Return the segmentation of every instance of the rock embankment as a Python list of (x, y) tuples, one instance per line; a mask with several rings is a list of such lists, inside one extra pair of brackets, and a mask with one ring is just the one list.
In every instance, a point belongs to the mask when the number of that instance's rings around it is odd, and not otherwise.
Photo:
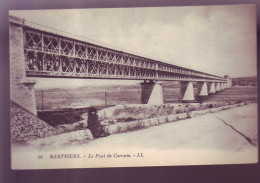
[(55, 135), (60, 133), (61, 132), (57, 129), (49, 125), (45, 122), (41, 120), (36, 116), (23, 108), (17, 104), (15, 102), (11, 101), (10, 108), (10, 119), (11, 137), (11, 141), (14, 142), (23, 142), (35, 139), (42, 138)]
[(98, 115), (99, 119), (103, 125), (115, 124), (119, 122), (129, 122), (137, 120), (153, 118), (170, 115), (180, 114), (184, 113), (188, 113), (192, 111), (198, 111), (206, 109), (214, 108), (218, 108), (218, 107), (230, 105), (238, 103), (239, 102), (207, 102), (209, 103), (198, 104), (200, 103), (180, 104), (170, 104), (158, 105), (138, 104), (122, 105), (118, 105), (104, 109), (98, 112)]
[[(247, 102), (240, 102), (238, 103), (213, 103), (201, 105), (202, 104), (197, 104), (179, 105), (175, 106), (175, 110), (173, 106), (170, 107), (174, 109), (173, 110), (171, 114), (153, 116), (145, 118), (133, 120), (129, 122), (123, 121), (120, 122), (118, 121), (113, 124), (105, 124), (104, 127), (105, 132), (109, 134), (120, 133), (143, 128), (156, 125), (177, 121), (183, 119), (191, 118), (209, 113), (212, 113), (236, 107), (242, 106), (247, 104)], [(117, 106), (115, 107), (109, 111), (109, 115), (116, 117), (115, 113), (117, 114), (119, 109), (119, 111), (129, 111), (127, 110), (123, 110), (123, 108), (127, 108), (125, 105), (122, 109), (122, 106)], [(123, 112), (125, 113), (123, 114), (127, 116), (127, 113)], [(138, 117), (137, 113), (136, 116)], [(108, 122), (111, 122), (111, 118), (110, 121)], [(115, 112), (110, 112), (113, 111)]]

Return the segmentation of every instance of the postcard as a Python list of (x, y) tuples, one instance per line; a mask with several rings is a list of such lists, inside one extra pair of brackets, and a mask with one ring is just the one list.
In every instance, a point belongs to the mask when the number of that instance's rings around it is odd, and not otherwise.
[(11, 165), (12, 169), (46, 169), (163, 166), (196, 165), (247, 164), (258, 163), (257, 61), (256, 7), (251, 5), (205, 6), (130, 8), (33, 10), (9, 10), (10, 94)]

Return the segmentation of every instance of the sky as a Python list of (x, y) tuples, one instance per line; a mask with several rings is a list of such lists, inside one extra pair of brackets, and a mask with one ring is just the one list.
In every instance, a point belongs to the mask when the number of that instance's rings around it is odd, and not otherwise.
[[(215, 6), (169, 7), (135, 8), (94, 9), (60, 10), (42, 10), (10, 11), (10, 14), (36, 23), (71, 33), (111, 45), (116, 48), (122, 50), (129, 50), (136, 52), (151, 58), (156, 58), (161, 61), (221, 76), (227, 75), (234, 77), (256, 76), (257, 71), (256, 44), (256, 11), (254, 6), (250, 5), (231, 5), (227, 6)], [(39, 79), (35, 78), (37, 81), (36, 88), (53, 87), (92, 85), (125, 84), (134, 84), (141, 81), (77, 79), (51, 79)]]

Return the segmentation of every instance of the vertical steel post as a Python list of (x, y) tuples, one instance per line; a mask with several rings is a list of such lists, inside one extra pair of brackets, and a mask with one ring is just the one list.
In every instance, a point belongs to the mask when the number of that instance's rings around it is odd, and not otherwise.
[(75, 41), (73, 41), (73, 55), (75, 58)]
[(41, 91), (42, 93), (42, 109), (44, 109), (44, 105), (43, 94), (43, 90)]
[(42, 32), (41, 37), (41, 42), (42, 40), (41, 45), (41, 50), (44, 51), (44, 37)]

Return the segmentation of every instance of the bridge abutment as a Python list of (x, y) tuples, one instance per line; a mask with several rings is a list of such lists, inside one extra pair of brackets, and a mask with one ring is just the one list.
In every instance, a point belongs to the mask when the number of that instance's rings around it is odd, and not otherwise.
[(24, 52), (24, 44), (23, 27), (19, 24), (14, 23), (17, 22), (22, 24), (23, 20), (19, 19), (12, 18), (10, 19), (9, 30), (9, 43), (10, 49), (9, 47), (10, 53), (10, 96), (11, 100), (23, 107), (30, 112), (36, 115), (37, 115), (37, 113), (35, 95), (34, 89), (35, 81), (30, 79), (26, 77), (26, 68)]

